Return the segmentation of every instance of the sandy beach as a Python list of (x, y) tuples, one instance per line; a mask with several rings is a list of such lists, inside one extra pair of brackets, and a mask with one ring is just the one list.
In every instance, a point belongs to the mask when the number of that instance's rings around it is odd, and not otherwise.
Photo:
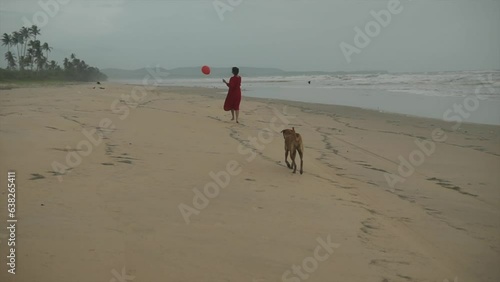
[[(0, 281), (32, 282), (79, 281), (85, 282), (161, 281), (194, 282), (246, 281), (250, 282), (349, 281), (378, 282), (401, 281), (500, 281), (500, 126), (448, 122), (341, 106), (243, 98), (239, 124), (230, 121), (230, 113), (222, 111), (224, 97), (213, 89), (178, 87), (144, 89), (126, 85), (103, 83), (103, 89), (91, 84), (0, 89), (0, 262)], [(305, 145), (304, 174), (293, 174), (284, 163), (283, 137), (278, 131), (291, 127), (301, 134)], [(8, 248), (7, 171), (16, 171), (16, 275), (8, 273)]]

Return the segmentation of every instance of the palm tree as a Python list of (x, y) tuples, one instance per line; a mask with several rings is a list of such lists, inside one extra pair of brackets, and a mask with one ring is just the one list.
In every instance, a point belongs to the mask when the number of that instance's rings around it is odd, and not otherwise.
[(42, 70), (46, 63), (47, 59), (44, 55), (43, 57), (43, 51), (40, 45), (40, 41), (38, 40), (36, 40), (34, 57), (37, 64), (37, 70)]
[(28, 53), (30, 56), (31, 61), (30, 62), (31, 67), (33, 68), (34, 63), (36, 63), (37, 69), (37, 71), (41, 70), (45, 64), (46, 60), (46, 59), (43, 55), (43, 51), (39, 40), (30, 40), (29, 45)]
[(37, 71), (42, 70), (43, 70), (44, 67), (47, 63), (47, 59), (42, 55), (43, 56), (36, 57), (35, 62), (36, 60), (37, 70)]
[(28, 53), (27, 55), (22, 57), (19, 61), (23, 63), (23, 66), (30, 66), (30, 69), (33, 70), (33, 49), (29, 48), (31, 49), (28, 49)]
[(30, 37), (30, 30), (26, 27), (22, 27), (19, 33), (20, 33), (23, 39), (24, 47), (23, 52), (23, 56), (25, 56), (26, 55), (28, 40)]
[(21, 56), (19, 47), (20, 41), (21, 36), (20, 36), (19, 32), (15, 31), (14, 31), (11, 36), (12, 45), (16, 45), (17, 52), (17, 56), (20, 69), (22, 66), (22, 61), (20, 56), (20, 54)]
[(12, 39), (10, 35), (6, 33), (4, 33), (2, 39), (2, 44), (3, 46), (7, 46), (8, 50), (8, 52), (10, 52), (10, 48), (13, 43), (12, 44)]
[(70, 69), (71, 65), (69, 64), (71, 64), (68, 59), (69, 58), (64, 58), (63, 64), (64, 68), (65, 71)]
[(37, 48), (37, 42), (33, 40), (30, 40), (29, 44), (28, 42), (28, 47), (27, 52), (29, 56), (25, 56), (30, 59), (29, 61), (29, 65), (31, 65), (31, 69), (33, 69), (33, 65), (35, 58), (35, 52)]
[(49, 66), (48, 64), (48, 69), (51, 70), (55, 70), (60, 66), (58, 66), (56, 61), (52, 60), (51, 59)]
[(10, 69), (11, 68), (10, 59), (14, 59), (14, 64), (15, 62), (15, 58), (11, 52), (10, 51), (10, 47), (12, 43), (11, 36), (6, 33), (4, 33), (2, 39), (2, 44), (3, 46), (7, 46), (8, 50), (6, 54), (5, 53), (5, 58), (8, 62), (8, 67), (6, 68)]
[(75, 54), (72, 53), (70, 57), (72, 58), (71, 64), (72, 68), (72, 71), (75, 73), (79, 73), (81, 68), (81, 64), (80, 59), (76, 58)]
[(79, 74), (83, 74), (88, 69), (88, 65), (86, 64), (84, 60), (80, 60), (82, 61), (79, 61), (77, 66), (77, 70)]
[(36, 36), (39, 35), (40, 35), (40, 30), (36, 25), (32, 25), (32, 26), (33, 27), (29, 28), (30, 36), (31, 34), (34, 38), (34, 40), (36, 40)]
[(7, 60), (8, 64), (7, 70), (8, 69), (15, 69), (16, 65), (16, 59), (14, 55), (13, 55), (11, 51), (8, 51), (5, 55), (5, 59)]
[(45, 42), (42, 46), (41, 45), (42, 50), (46, 51), (47, 56), (46, 54), (47, 61), (49, 57), (48, 54), (53, 48), (48, 45), (49, 44)]

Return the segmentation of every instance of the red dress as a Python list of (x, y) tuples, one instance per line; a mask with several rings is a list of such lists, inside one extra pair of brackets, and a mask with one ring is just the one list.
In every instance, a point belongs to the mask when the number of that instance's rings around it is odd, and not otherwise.
[(224, 110), (226, 111), (233, 110), (239, 110), (239, 107), (241, 99), (241, 77), (239, 76), (232, 76), (229, 81), (228, 86), (229, 88), (227, 96), (225, 100), (224, 106)]

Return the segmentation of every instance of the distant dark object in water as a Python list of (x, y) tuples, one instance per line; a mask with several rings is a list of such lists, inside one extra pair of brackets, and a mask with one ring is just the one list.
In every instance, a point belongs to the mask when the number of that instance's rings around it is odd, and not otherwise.
[(99, 89), (106, 89), (103, 87), (99, 87)]
[(311, 81), (308, 81), (308, 84), (311, 84)]
[(97, 83), (98, 84), (100, 85), (101, 84), (98, 80)]
[(95, 89), (95, 87), (92, 88)]

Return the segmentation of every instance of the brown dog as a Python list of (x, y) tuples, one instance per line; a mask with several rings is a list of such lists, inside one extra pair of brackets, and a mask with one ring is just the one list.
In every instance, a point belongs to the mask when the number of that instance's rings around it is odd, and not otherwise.
[[(303, 172), (303, 154), (304, 150), (303, 146), (303, 142), (300, 134), (296, 133), (294, 127), (291, 129), (285, 129), (280, 132), (284, 134), (283, 135), (285, 142), (285, 161), (289, 169), (293, 169), (293, 173), (296, 173), (297, 166), (295, 162), (296, 153), (298, 150), (301, 161), (300, 166), (300, 174), (304, 173)], [(292, 161), (292, 165), (287, 160), (289, 151), (290, 153), (290, 157)]]

